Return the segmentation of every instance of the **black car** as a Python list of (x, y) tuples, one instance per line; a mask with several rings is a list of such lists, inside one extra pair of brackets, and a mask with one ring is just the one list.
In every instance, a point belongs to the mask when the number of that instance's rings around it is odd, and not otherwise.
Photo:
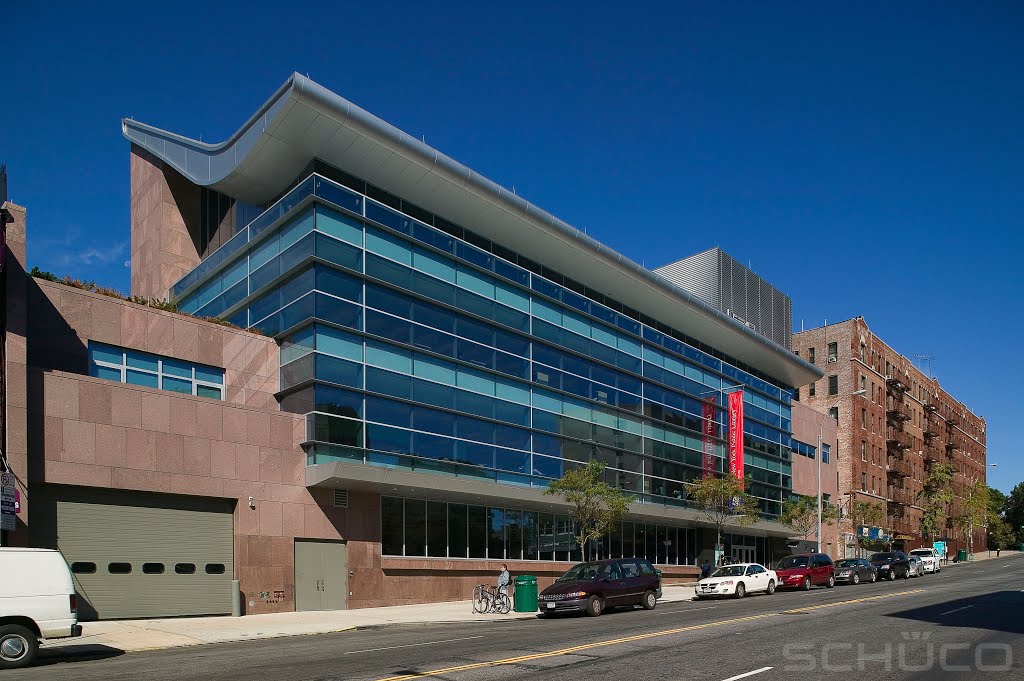
[(843, 559), (835, 562), (835, 579), (837, 583), (842, 582), (854, 584), (858, 584), (862, 581), (869, 582), (875, 582), (878, 578), (878, 572), (871, 562), (866, 559)]
[(911, 569), (909, 560), (906, 554), (901, 551), (892, 551), (873, 554), (870, 558), (870, 563), (877, 569), (879, 578), (884, 579), (895, 580), (898, 576), (905, 579), (909, 578)]

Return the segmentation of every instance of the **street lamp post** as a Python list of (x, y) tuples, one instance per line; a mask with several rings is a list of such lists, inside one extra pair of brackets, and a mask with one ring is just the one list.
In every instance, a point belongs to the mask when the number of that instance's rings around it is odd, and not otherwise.
[[(822, 445), (824, 418), (828, 418), (826, 409), (826, 413), (819, 422), (819, 431), (816, 454), (817, 468), (817, 522), (816, 545), (816, 552), (821, 554), (822, 538), (822, 490), (821, 477)], [(843, 398), (850, 397), (866, 394), (867, 390), (862, 389), (853, 392), (846, 396), (835, 401), (829, 409), (836, 407)]]

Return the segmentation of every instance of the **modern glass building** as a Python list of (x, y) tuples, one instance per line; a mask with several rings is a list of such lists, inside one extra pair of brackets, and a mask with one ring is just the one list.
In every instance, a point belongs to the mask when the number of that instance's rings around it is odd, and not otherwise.
[(296, 73), (231, 139), (220, 145), (206, 145), (127, 120), (124, 135), (202, 190), (200, 214), (190, 227), (198, 261), (189, 268), (164, 267), (163, 279), (139, 283), (192, 315), (222, 319), (276, 340), (280, 348), (279, 409), (305, 416), (306, 485), (372, 493), (375, 507), (368, 512), (384, 558), (402, 557), (561, 561), (578, 557), (566, 509), (542, 494), (550, 481), (594, 458), (606, 463), (606, 481), (635, 495), (629, 519), (599, 544), (602, 555), (642, 555), (663, 565), (695, 565), (712, 545), (687, 501), (687, 484), (703, 474), (705, 453), (713, 452), (717, 474), (726, 471), (727, 394), (743, 389), (745, 467), (766, 522), (730, 537), (733, 547), (769, 561), (773, 540), (788, 532), (771, 521), (792, 491), (791, 392), (822, 373), (790, 352), (666, 280)]

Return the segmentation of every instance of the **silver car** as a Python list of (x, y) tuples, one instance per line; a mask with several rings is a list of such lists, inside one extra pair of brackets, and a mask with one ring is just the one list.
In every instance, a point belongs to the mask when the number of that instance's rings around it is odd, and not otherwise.
[(940, 572), (941, 568), (938, 552), (932, 548), (919, 548), (911, 551), (909, 555), (919, 557), (922, 561), (925, 573), (936, 573)]
[(910, 555), (908, 557), (910, 565), (908, 577), (919, 577), (925, 575), (925, 567), (920, 557), (916, 555)]

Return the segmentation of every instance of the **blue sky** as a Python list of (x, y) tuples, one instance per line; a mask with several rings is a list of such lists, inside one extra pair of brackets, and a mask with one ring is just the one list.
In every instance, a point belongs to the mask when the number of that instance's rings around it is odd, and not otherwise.
[(11, 199), (30, 208), (29, 264), (128, 289), (128, 145), (119, 132), (124, 115), (209, 142), (226, 138), (295, 70), (307, 75), (518, 193), (651, 268), (717, 244), (793, 297), (795, 328), (864, 315), (874, 332), (904, 354), (932, 354), (931, 368), (948, 390), (988, 420), (989, 482), (1006, 491), (1024, 476), (1015, 424), (1022, 411), (1022, 286), (1019, 266), (1024, 178), (1024, 5), (1018, 2), (926, 3), (681, 3), (623, 5), (619, 3), (320, 3), (249, 2), (240, 14), (217, 2), (117, 3), (101, 2), (3, 3), (3, 100), (0, 109), (0, 160), (9, 165)]

